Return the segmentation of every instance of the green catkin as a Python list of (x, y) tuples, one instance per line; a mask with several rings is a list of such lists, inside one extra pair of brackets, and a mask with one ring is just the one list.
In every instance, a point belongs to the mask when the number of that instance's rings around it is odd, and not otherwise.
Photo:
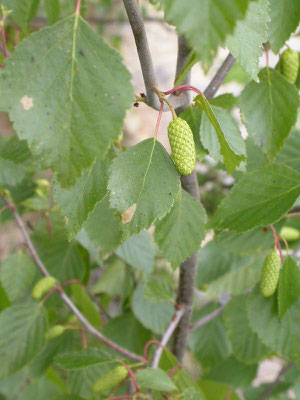
[(61, 325), (56, 325), (52, 327), (51, 327), (45, 335), (46, 340), (51, 340), (56, 338), (62, 335), (67, 328), (65, 326)]
[(128, 373), (127, 369), (123, 366), (118, 366), (116, 367), (100, 377), (93, 385), (93, 391), (96, 393), (100, 393), (98, 394), (105, 392), (110, 389), (114, 388), (124, 379), (125, 379), (128, 374)]
[(279, 235), (283, 238), (288, 241), (294, 241), (299, 239), (300, 238), (300, 234), (299, 230), (292, 227), (286, 227), (288, 226), (281, 228)]
[(186, 121), (180, 118), (176, 118), (169, 123), (168, 130), (168, 136), (172, 153), (171, 157), (177, 169), (180, 174), (185, 176), (191, 174), (195, 167), (195, 162), (196, 158), (195, 147), (192, 130), (191, 129)]
[(287, 49), (282, 53), (281, 58), (281, 72), (284, 77), (290, 82), (293, 84), (295, 83), (298, 75), (299, 65), (299, 57), (298, 53), (290, 49)]
[(42, 296), (48, 292), (57, 284), (57, 280), (53, 277), (52, 276), (48, 276), (41, 279), (35, 284), (32, 290), (31, 294), (34, 299), (39, 300)]
[(260, 291), (263, 296), (267, 298), (273, 295), (276, 290), (278, 284), (281, 265), (281, 260), (275, 248), (266, 258), (263, 265), (261, 274), (260, 283)]

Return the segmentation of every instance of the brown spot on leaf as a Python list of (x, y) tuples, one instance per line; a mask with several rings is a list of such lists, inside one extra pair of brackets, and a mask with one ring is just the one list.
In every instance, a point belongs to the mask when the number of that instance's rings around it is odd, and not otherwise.
[(137, 205), (134, 203), (126, 210), (121, 214), (122, 219), (122, 223), (124, 224), (129, 223), (132, 219), (136, 210)]

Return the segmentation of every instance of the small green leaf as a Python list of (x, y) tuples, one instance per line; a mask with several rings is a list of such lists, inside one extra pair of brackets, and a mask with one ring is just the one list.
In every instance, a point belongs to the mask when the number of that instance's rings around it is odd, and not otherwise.
[(137, 381), (140, 386), (147, 389), (159, 390), (160, 391), (172, 392), (176, 390), (176, 386), (168, 376), (166, 372), (158, 368), (157, 369), (147, 368), (138, 371), (135, 375)]
[(298, 90), (289, 82), (276, 70), (266, 67), (259, 72), (259, 83), (251, 81), (243, 91), (240, 97), (240, 109), (248, 132), (263, 149), (268, 154), (269, 158), (274, 158), (282, 146), (296, 120), (299, 101)]
[(24, 253), (18, 252), (19, 253), (12, 254), (8, 257), (1, 263), (0, 272), (0, 279), (7, 295), (12, 302), (26, 296), (28, 290), (33, 281), (36, 272), (36, 268), (32, 260)]
[(108, 185), (111, 194), (110, 201), (112, 207), (117, 209), (122, 215), (124, 238), (138, 233), (144, 229), (148, 229), (157, 219), (161, 219), (171, 208), (179, 189), (179, 177), (175, 167), (163, 146), (154, 138), (151, 138), (141, 142), (121, 153), (113, 160), (111, 171), (111, 176)]
[(288, 256), (285, 261), (281, 270), (279, 279), (278, 290), (278, 314), (280, 319), (282, 319), (286, 312), (297, 300), (300, 296), (300, 272), (298, 266), (292, 258)]
[(227, 229), (237, 232), (244, 232), (253, 228), (274, 223), (282, 217), (293, 205), (300, 194), (300, 174), (292, 169), (282, 164), (271, 164), (253, 171), (247, 172), (234, 186), (227, 197), (221, 203), (211, 223), (215, 229)]
[(0, 313), (0, 357), (1, 361), (0, 370), (0, 376), (4, 377), (20, 369), (30, 362), (43, 348), (45, 341), (44, 336), (48, 327), (48, 322), (47, 315), (43, 307), (39, 304), (24, 304), (10, 307)]
[(205, 112), (210, 122), (213, 126), (217, 135), (218, 140), (220, 147), (220, 152), (223, 157), (223, 161), (229, 173), (233, 172), (236, 167), (246, 158), (241, 154), (237, 154), (232, 150), (227, 141), (224, 133), (213, 111), (205, 97), (199, 94), (195, 99), (196, 103), (196, 106), (202, 108)]
[(169, 282), (162, 278), (157, 276), (150, 276), (146, 278), (143, 290), (144, 296), (146, 300), (148, 300), (153, 303), (161, 303), (167, 301), (172, 301), (173, 299), (173, 290), (171, 286), (170, 287)]
[(160, 249), (175, 269), (178, 266), (200, 248), (201, 242), (205, 235), (206, 214), (204, 209), (200, 203), (194, 199), (184, 190), (180, 189), (173, 206), (170, 212), (163, 218), (155, 224), (155, 231), (154, 238)]
[(195, 51), (191, 51), (191, 52), (185, 64), (182, 68), (178, 75), (177, 75), (175, 80), (174, 87), (178, 87), (178, 86), (182, 85), (187, 75), (194, 65), (198, 62), (199, 62), (199, 58)]

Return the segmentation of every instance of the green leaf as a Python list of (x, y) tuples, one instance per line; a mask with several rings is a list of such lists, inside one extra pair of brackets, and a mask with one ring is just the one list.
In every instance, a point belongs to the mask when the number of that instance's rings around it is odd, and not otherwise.
[(16, 164), (9, 160), (3, 159), (0, 155), (0, 185), (3, 186), (12, 185), (16, 185), (21, 182), (24, 178), (25, 176), (25, 172), (22, 166)]
[(23, 305), (16, 305), (8, 308), (0, 313), (0, 357), (1, 361), (0, 370), (0, 376), (6, 376), (20, 369), (34, 358), (42, 349), (45, 342), (44, 336), (47, 330), (47, 316), (43, 307), (39, 304), (27, 304)]
[(278, 314), (280, 319), (282, 319), (286, 312), (297, 300), (300, 296), (300, 272), (298, 266), (292, 258), (288, 256), (285, 261), (281, 270), (280, 275), (278, 287)]
[(91, 291), (94, 294), (108, 293), (111, 296), (115, 296), (120, 295), (124, 291), (124, 287), (126, 284), (127, 273), (125, 264), (120, 260), (117, 259), (108, 265), (97, 282), (92, 286)]
[(262, 296), (257, 285), (251, 294), (248, 299), (248, 316), (251, 327), (258, 335), (261, 341), (264, 343), (277, 353), (294, 361), (299, 365), (300, 333), (300, 303), (299, 301), (293, 304), (286, 312), (281, 322), (278, 317), (277, 300), (275, 295), (267, 299)]
[(179, 117), (185, 120), (189, 125), (193, 133), (194, 140), (195, 144), (196, 153), (199, 159), (200, 160), (201, 160), (207, 155), (207, 151), (204, 148), (201, 142), (200, 137), (200, 127), (202, 115), (202, 111), (199, 109), (191, 105), (191, 106), (179, 114)]
[(120, 223), (120, 217), (116, 215), (114, 210), (110, 208), (109, 199), (107, 195), (96, 205), (94, 211), (89, 215), (88, 219), (84, 225), (84, 228), (87, 233), (89, 237), (96, 245), (101, 247), (106, 254), (112, 251), (121, 243), (121, 239), (122, 233)]
[[(166, 19), (178, 28), (178, 31), (186, 37), (191, 47), (195, 49), (199, 56), (205, 68), (209, 67), (216, 53), (217, 48), (223, 45), (228, 34), (233, 33), (237, 20), (244, 17), (247, 9), (248, 4), (248, 0), (200, 0), (191, 0), (187, 3), (183, 4), (181, 0), (160, 0), (160, 4), (164, 8)], [(201, 31), (198, 30), (201, 26)]]
[(32, 239), (37, 246), (39, 255), (50, 273), (52, 275), (62, 282), (64, 282), (70, 279), (82, 279), (88, 266), (88, 255), (86, 251), (78, 242), (74, 241), (69, 242), (66, 229), (61, 218), (58, 214), (52, 213), (50, 219), (51, 229), (50, 233), (47, 228), (47, 223), (45, 220), (41, 220), (39, 225), (32, 235)]
[(109, 320), (105, 325), (103, 330), (103, 334), (110, 339), (121, 346), (129, 350), (138, 354), (143, 354), (143, 350), (146, 343), (153, 338), (152, 333), (148, 330), (144, 328), (131, 312), (126, 312), (121, 315), (115, 318)]
[(199, 58), (195, 51), (193, 51), (195, 50), (191, 51), (184, 66), (182, 68), (178, 75), (177, 75), (175, 80), (174, 87), (178, 87), (178, 86), (182, 85), (187, 75), (194, 65), (198, 62), (199, 62)]
[(40, 30), (23, 41), (8, 60), (4, 73), (1, 73), (0, 86), (1, 93), (0, 106), (3, 110), (9, 110), (9, 116), (19, 137), (28, 141), (30, 149), (57, 173), (61, 186), (72, 186), (84, 170), (92, 165), (96, 157), (104, 158), (112, 141), (117, 138), (121, 131), (126, 110), (130, 107), (133, 100), (133, 93), (129, 75), (120, 58), (91, 28), (79, 15), (75, 14), (51, 26)]
[(84, 369), (90, 366), (100, 364), (105, 364), (114, 362), (111, 356), (107, 353), (99, 349), (95, 348), (89, 348), (79, 351), (69, 352), (59, 355), (55, 358), (54, 363), (62, 369), (65, 370), (73, 370)]
[(300, 150), (300, 130), (293, 130), (285, 142), (284, 145), (279, 153), (278, 153), (276, 161), (277, 161), (281, 162), (297, 171), (300, 171), (300, 156), (299, 158)]
[(132, 310), (137, 319), (141, 322), (141, 324), (152, 331), (157, 334), (163, 334), (167, 328), (169, 324), (174, 313), (174, 306), (170, 301), (162, 303), (156, 304), (152, 303), (145, 298), (143, 292), (143, 285), (139, 284), (135, 290), (133, 295), (132, 302)]
[(168, 281), (160, 277), (156, 276), (150, 276), (146, 278), (143, 290), (144, 295), (145, 299), (153, 303), (161, 303), (167, 301), (172, 301), (173, 299), (173, 289), (170, 285)]
[(2, 286), (1, 281), (0, 282), (0, 312), (9, 307), (11, 304), (6, 293), (5, 292)]
[(40, 378), (42, 379), (36, 380), (26, 385), (25, 387), (20, 393), (18, 397), (18, 400), (32, 400), (33, 398), (36, 400), (48, 400), (53, 398), (54, 396), (59, 394), (59, 392), (58, 388), (45, 377)]
[[(220, 362), (225, 359), (230, 355), (231, 351), (230, 344), (226, 336), (225, 329), (221, 317), (217, 317), (208, 323), (194, 331), (190, 336), (189, 345), (193, 351), (196, 357), (204, 368), (209, 368)], [(203, 316), (202, 313), (200, 318)]]
[(31, 285), (35, 275), (36, 268), (32, 260), (24, 253), (19, 252), (14, 254), (9, 255), (1, 264), (0, 271), (0, 279), (4, 289), (10, 301), (13, 302), (25, 296), (28, 290)]
[(261, 342), (257, 334), (251, 329), (247, 315), (247, 295), (240, 295), (233, 298), (225, 308), (223, 314), (223, 318), (226, 329), (226, 332), (232, 347), (233, 355), (239, 360), (247, 364), (255, 363), (267, 357), (271, 353), (270, 349)]
[(234, 185), (229, 194), (221, 203), (213, 219), (212, 224), (215, 229), (227, 229), (237, 232), (244, 232), (256, 227), (268, 225), (273, 223), (280, 219), (293, 205), (300, 193), (300, 174), (292, 169), (287, 167), (282, 164), (271, 164), (254, 171), (248, 172)]
[(106, 159), (102, 161), (97, 160), (89, 170), (85, 171), (81, 177), (77, 180), (75, 185), (70, 188), (61, 188), (56, 179), (52, 182), (54, 194), (54, 199), (57, 203), (60, 209), (62, 214), (66, 219), (67, 223), (67, 227), (70, 233), (69, 237), (71, 240), (81, 228), (83, 224), (88, 218), (89, 214), (93, 211), (97, 203), (105, 197), (107, 193), (108, 170), (111, 160), (114, 156), (113, 152), (111, 151)]
[(129, 238), (120, 245), (116, 251), (116, 254), (121, 258), (128, 264), (137, 269), (143, 271), (147, 273), (151, 273), (153, 269), (154, 263), (154, 252), (152, 240), (148, 232), (142, 230), (138, 235), (134, 235)]
[(58, 21), (60, 12), (60, 7), (59, 0), (44, 0), (44, 4), (47, 17), (47, 18), (49, 25), (51, 25)]
[(33, 18), (37, 9), (39, 2), (38, 0), (1, 0), (1, 4), (7, 7), (8, 9), (14, 11), (9, 15), (22, 30), (26, 30), (29, 23)]
[(270, 157), (274, 157), (278, 152), (282, 146), (297, 118), (297, 111), (299, 100), (298, 92), (294, 85), (288, 82), (278, 71), (266, 67), (259, 72), (259, 83), (254, 82), (250, 82), (243, 91), (240, 98), (240, 106), (243, 118), (248, 132)]
[[(226, 166), (226, 159), (224, 153), (223, 145), (227, 143), (235, 153), (240, 155), (245, 156), (245, 143), (235, 120), (227, 110), (213, 106), (211, 106), (211, 110), (216, 119), (213, 124), (211, 119), (208, 115), (204, 114), (201, 121), (200, 134), (203, 145), (208, 151), (211, 157), (217, 161), (219, 160), (224, 161)], [(220, 134), (224, 135), (224, 143), (220, 141)], [(216, 123), (218, 124), (222, 132), (216, 129)]]
[(205, 292), (206, 299), (215, 299), (220, 297), (224, 292), (229, 294), (236, 295), (244, 293), (248, 289), (252, 286), (258, 281), (260, 277), (260, 273), (263, 261), (262, 256), (261, 258), (257, 257), (247, 262), (243, 261), (242, 265), (237, 269), (232, 270), (220, 277), (210, 284)]
[(108, 184), (108, 187), (111, 193), (111, 206), (122, 213), (124, 237), (139, 233), (143, 229), (148, 229), (157, 219), (161, 219), (169, 211), (173, 204), (179, 189), (179, 177), (175, 167), (163, 146), (154, 138), (151, 138), (141, 142), (121, 153), (113, 160), (111, 171), (111, 177)]
[[(211, 369), (208, 374), (204, 375), (204, 379), (207, 379), (227, 384), (236, 388), (241, 388), (249, 386), (256, 376), (257, 370), (257, 365), (246, 365), (232, 357), (223, 360)], [(245, 333), (242, 334), (245, 335)]]
[(189, 389), (185, 389), (183, 393), (181, 393), (180, 398), (180, 400), (199, 400), (199, 395), (196, 390), (195, 388), (187, 388)]
[(234, 57), (235, 57), (243, 68), (248, 72), (252, 79), (258, 81), (257, 75), (259, 71), (259, 59), (263, 52), (263, 45), (267, 40), (268, 23), (270, 22), (269, 11), (269, 0), (257, 0), (249, 3), (245, 19), (238, 21), (234, 33), (227, 38), (226, 43)]
[(33, 158), (31, 153), (26, 142), (26, 141), (21, 140), (15, 135), (13, 136), (0, 138), (0, 155), (3, 159), (12, 161), (13, 163), (18, 164), (26, 165), (30, 163), (31, 159)]
[[(208, 400), (238, 400), (241, 398), (230, 388), (231, 387), (217, 382), (206, 380), (200, 380), (199, 384), (205, 395), (205, 399)], [(228, 393), (232, 393), (229, 396), (228, 398)]]
[(300, 15), (299, 5), (298, 0), (290, 0), (287, 2), (284, 0), (270, 0), (270, 13), (271, 23), (269, 27), (269, 31), (268, 35), (272, 50), (277, 54), (281, 48), (289, 38), (291, 34), (295, 31), (299, 23)]
[(99, 254), (99, 250), (92, 240), (89, 237), (86, 231), (82, 228), (80, 231), (76, 236), (76, 240), (87, 250), (91, 258), (100, 266), (102, 266), (103, 262)]
[(160, 249), (175, 269), (178, 266), (200, 248), (201, 242), (205, 235), (206, 214), (204, 209), (200, 203), (194, 199), (184, 190), (180, 189), (173, 206), (168, 214), (155, 224), (155, 231), (154, 238)]
[(220, 153), (223, 157), (223, 161), (229, 173), (233, 172), (236, 167), (240, 164), (240, 162), (245, 160), (244, 155), (235, 153), (237, 147), (234, 147), (234, 152), (227, 142), (226, 136), (221, 127), (213, 111), (205, 97), (201, 95), (199, 95), (195, 98), (197, 106), (201, 105), (206, 114), (208, 119), (213, 126), (217, 136), (220, 147)]
[(210, 105), (213, 106), (230, 110), (237, 106), (239, 103), (239, 98), (230, 93), (224, 93), (209, 100)]
[(72, 293), (75, 304), (80, 310), (87, 319), (93, 326), (98, 328), (102, 326), (102, 321), (100, 316), (100, 312), (98, 308), (87, 293), (84, 287), (79, 284), (73, 284), (71, 290), (72, 288)]
[(77, 370), (71, 371), (69, 372), (67, 381), (68, 393), (78, 395), (86, 399), (92, 399), (94, 395), (92, 388), (95, 381), (102, 375), (108, 371), (108, 364), (96, 364), (85, 368)]
[(143, 388), (157, 390), (161, 391), (172, 392), (176, 390), (176, 386), (168, 376), (166, 372), (158, 368), (157, 369), (149, 368), (138, 370), (135, 376), (138, 384)]

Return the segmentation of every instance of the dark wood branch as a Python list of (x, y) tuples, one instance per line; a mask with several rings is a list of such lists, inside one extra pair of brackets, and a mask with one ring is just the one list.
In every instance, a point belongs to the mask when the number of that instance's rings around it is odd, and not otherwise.
[(235, 62), (236, 61), (232, 54), (230, 53), (226, 58), (217, 72), (207, 87), (204, 92), (205, 97), (209, 100), (209, 99), (213, 98), (230, 70)]

